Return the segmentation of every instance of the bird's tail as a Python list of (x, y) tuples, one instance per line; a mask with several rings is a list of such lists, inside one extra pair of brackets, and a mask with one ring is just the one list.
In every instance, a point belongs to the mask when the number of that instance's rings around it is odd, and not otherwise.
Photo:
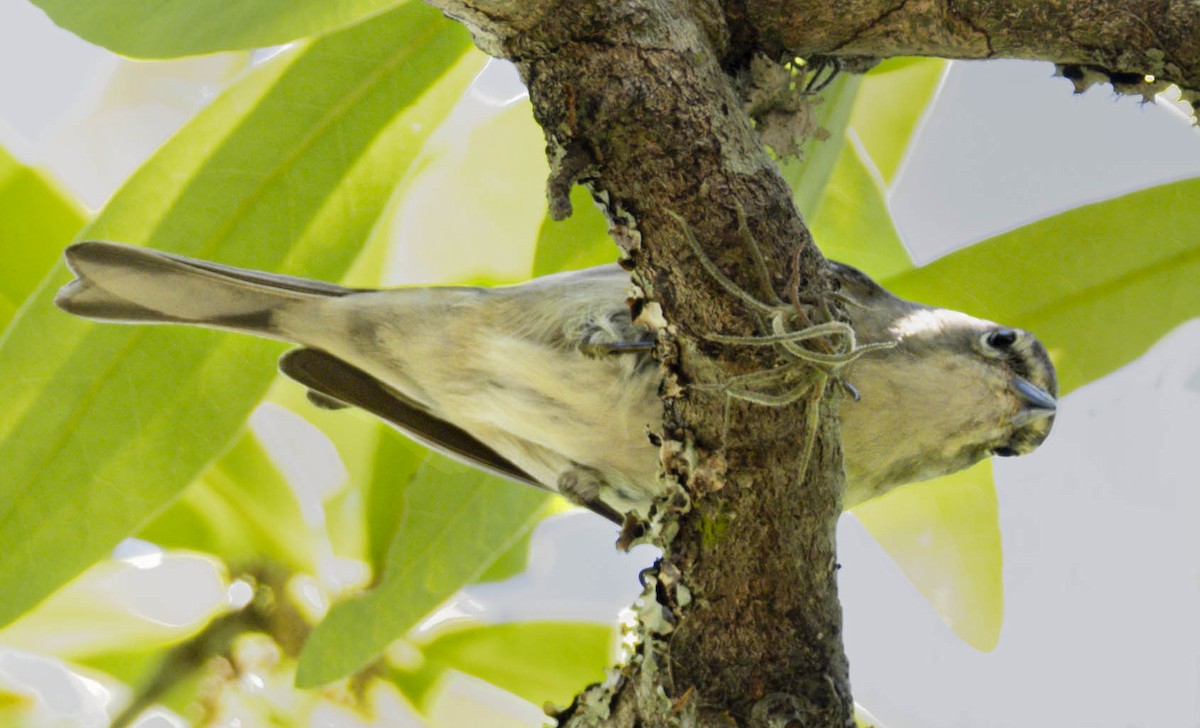
[(88, 319), (133, 323), (180, 323), (279, 336), (274, 316), (282, 307), (312, 299), (345, 296), (355, 291), (336, 285), (287, 276), (240, 269), (153, 250), (90, 240), (72, 245), (65, 252), (67, 264), (77, 277), (58, 292), (54, 303), (65, 311)]

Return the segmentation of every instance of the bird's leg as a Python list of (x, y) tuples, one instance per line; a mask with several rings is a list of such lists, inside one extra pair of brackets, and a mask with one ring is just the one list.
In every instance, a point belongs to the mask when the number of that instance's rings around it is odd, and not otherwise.
[(624, 520), (624, 516), (602, 498), (603, 494), (611, 488), (601, 472), (593, 468), (572, 463), (572, 467), (559, 474), (556, 486), (557, 491), (571, 502), (589, 509), (606, 517), (618, 524)]
[(645, 353), (653, 351), (655, 345), (655, 341), (622, 341), (618, 342), (587, 342), (580, 344), (579, 349), (584, 355), (594, 358), (600, 358), (613, 355)]
[(597, 315), (584, 325), (579, 337), (578, 350), (584, 355), (590, 358), (602, 358), (615, 355), (632, 354), (643, 354), (653, 351), (656, 343), (654, 334), (632, 323), (628, 312), (607, 311)]
[(838, 75), (841, 70), (841, 62), (838, 58), (822, 57), (813, 62), (811, 74), (805, 83), (803, 92), (805, 96), (819, 93), (829, 86)]

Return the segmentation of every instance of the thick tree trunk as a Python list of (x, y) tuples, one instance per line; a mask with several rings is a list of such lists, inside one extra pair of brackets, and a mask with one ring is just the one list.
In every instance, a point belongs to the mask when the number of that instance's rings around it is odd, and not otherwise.
[(690, 386), (720, 381), (716, 368), (740, 373), (771, 364), (748, 350), (721, 351), (701, 342), (707, 332), (753, 334), (744, 305), (722, 290), (688, 247), (678, 215), (729, 275), (760, 298), (768, 295), (750, 274), (748, 243), (737, 235), (737, 205), (744, 209), (776, 275), (775, 290), (784, 291), (797, 251), (806, 293), (820, 295), (822, 262), (792, 204), (790, 193), (749, 123), (729, 78), (719, 66), (719, 37), (683, 2), (672, 5), (616, 2), (597, 9), (581, 4), (563, 5), (548, 22), (508, 46), (525, 79), (556, 170), (550, 193), (564, 199), (572, 181), (584, 180), (607, 206), (616, 236), (646, 296), (671, 324), (662, 338), (667, 367), (666, 476), (683, 484), (694, 507), (679, 519), (677, 535), (657, 539), (665, 551), (653, 593), (660, 606), (645, 609), (640, 660), (627, 668), (627, 679), (595, 710), (575, 710), (567, 724), (592, 724), (611, 709), (611, 725), (661, 725), (673, 711), (687, 723), (709, 726), (730, 718), (746, 725), (760, 701), (785, 714), (795, 700), (810, 725), (847, 725), (851, 715), (847, 667), (840, 640), (840, 606), (836, 597), (834, 537), (842, 480), (840, 455), (829, 406), (823, 407), (822, 434), (808, 473), (800, 471), (806, 402), (776, 409), (733, 401), (721, 389)]
[[(660, 349), (666, 373), (665, 477), (680, 484), (682, 496), (651, 536), (665, 551), (641, 612), (639, 653), (612, 683), (587, 690), (560, 719), (564, 725), (851, 726), (852, 707), (836, 589), (835, 529), (843, 480), (834, 388), (785, 406), (766, 406), (732, 398), (721, 381), (778, 364), (769, 349), (717, 346), (705, 340), (707, 334), (757, 334), (745, 303), (720, 286), (687, 242), (687, 229), (724, 273), (760, 300), (772, 295), (754, 274), (750, 245), (738, 233), (738, 212), (744, 211), (781, 295), (795, 282), (803, 299), (819, 302), (826, 291), (826, 269), (738, 95), (752, 57), (875, 57), (899, 54), (978, 58), (1002, 55), (1057, 60), (1070, 75), (1101, 72), (1135, 90), (1148, 90), (1145, 74), (1200, 87), (1200, 6), (1193, 2), (1142, 3), (1147, 7), (1086, 0), (1008, 3), (913, 0), (838, 3), (692, 0), (428, 0), (469, 27), (481, 49), (517, 63), (548, 141), (551, 210), (566, 215), (570, 186), (584, 182), (607, 210), (615, 237), (645, 299), (635, 304), (645, 321), (661, 323)], [(809, 421), (816, 437), (809, 458), (804, 455)]]

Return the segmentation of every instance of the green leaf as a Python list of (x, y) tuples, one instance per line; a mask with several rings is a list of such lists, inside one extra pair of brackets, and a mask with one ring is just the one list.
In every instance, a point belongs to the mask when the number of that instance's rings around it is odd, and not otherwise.
[(86, 220), (82, 206), (39, 171), (22, 165), (0, 147), (0, 250), (4, 251), (3, 263), (0, 267), (0, 331), (4, 330), (22, 303), (32, 292), (58, 259), (61, 252)]
[(1200, 314), (1200, 186), (1200, 177), (1141, 190), (1110, 200), (1076, 208), (986, 240), (886, 282), (895, 294), (964, 311), (1034, 332), (1049, 349), (1058, 369), (1060, 396), (1094, 380), (1139, 357), (1172, 328)]
[(585, 187), (578, 185), (571, 190), (572, 215), (564, 221), (554, 221), (547, 210), (538, 234), (532, 273), (534, 278), (562, 271), (574, 270), (611, 263), (616, 259), (616, 249), (608, 235), (606, 220)]
[[(533, 529), (529, 529), (502, 554), (498, 557), (476, 581), (480, 583), (503, 581), (523, 573), (528, 566), (528, 561), (532, 541)], [(548, 516), (559, 510), (554, 506), (563, 504), (566, 499), (557, 499), (557, 503), (550, 506), (543, 515)]]
[[(339, 554), (367, 560), (377, 580), (384, 573), (389, 549), (402, 522), (405, 488), (419, 467), (433, 456), (429, 450), (404, 436), (393, 428), (364, 413), (351, 410), (335, 411), (318, 410), (298, 396), (299, 388), (285, 382), (270, 397), (306, 418), (334, 443), (348, 471), (348, 487), (325, 506), (330, 537)], [(498, 581), (520, 573), (526, 566), (531, 531), (527, 531), (479, 577), (479, 581)], [(513, 527), (519, 529), (524, 525), (518, 521)]]
[[(416, 647), (406, 642), (398, 643), (391, 645), (383, 662), (385, 668), (383, 672), (384, 678), (396, 688), (422, 714), (428, 715), (431, 705), (437, 697), (437, 689), (452, 674), (448, 667), (430, 660)], [(403, 656), (412, 658), (410, 663), (397, 665), (397, 654), (402, 652)]]
[(827, 257), (861, 268), (875, 278), (885, 278), (912, 269), (912, 261), (894, 226), (882, 183), (863, 160), (861, 147), (848, 143), (843, 150), (810, 224), (814, 239)]
[(966, 470), (930, 481), (905, 487), (856, 507), (852, 512), (894, 560), (940, 616), (962, 640), (980, 650), (989, 651), (997, 644), (1003, 618), (1002, 549), (998, 518), (998, 508), (990, 460), (985, 460)]
[(584, 686), (604, 679), (604, 670), (614, 659), (612, 652), (615, 641), (615, 629), (610, 625), (570, 622), (530, 622), (509, 624), (473, 626), (439, 635), (422, 649), (426, 659), (481, 678), (538, 706), (548, 702), (566, 706)]
[[(814, 237), (826, 256), (862, 268), (881, 281), (913, 269), (913, 263), (896, 229), (887, 200), (887, 191), (914, 136), (919, 121), (934, 98), (947, 63), (934, 59), (891, 59), (877, 66), (855, 86), (833, 90), (827, 126), (835, 135), (822, 147), (817, 147), (808, 168), (795, 170), (802, 175), (794, 186), (801, 209), (807, 212)], [(887, 509), (873, 503), (859, 508), (865, 524), (950, 626), (971, 644), (991, 647), (1000, 628), (1002, 601), (998, 523), (987, 520), (987, 504), (996, 500), (989, 476), (987, 487), (962, 493), (967, 501), (951, 505), (931, 496), (941, 491), (940, 481), (900, 491), (885, 501)], [(930, 532), (943, 544), (969, 538), (976, 547), (965, 552), (967, 561), (949, 564), (926, 558), (926, 554), (914, 548)], [(979, 532), (963, 532), (956, 521), (941, 521), (945, 515), (968, 520)], [(994, 544), (994, 553), (977, 545), (982, 543)]]
[[(470, 43), (463, 29), (422, 4), (413, 4), (277, 57), (246, 76), (187, 125), (132, 177), (85, 233), (92, 238), (142, 242), (153, 247), (255, 268), (337, 280), (352, 262), (399, 177), (430, 130), (444, 117), (481, 63), (477, 55), (450, 68)], [(274, 376), (279, 344), (214, 332), (86, 324), (52, 307), (54, 290), (69, 278), (60, 266), (46, 281), (0, 342), (0, 461), (0, 542), (8, 544), (0, 558), (0, 625), (20, 614), (103, 554), (172, 499), (227, 444)]]
[(296, 682), (299, 687), (311, 687), (347, 676), (376, 658), (390, 642), (402, 636), (440, 603), (466, 585), (474, 582), (544, 515), (552, 500), (550, 494), (508, 482), (458, 463), (436, 456), (418, 469), (404, 491), (403, 519), (391, 543), (382, 580), (373, 590), (336, 605), (312, 633), (300, 656)]
[(247, 429), (223, 455), (183, 491), (182, 495), (139, 533), (138, 537), (163, 547), (203, 551), (221, 557), (227, 564), (236, 565), (266, 558), (297, 571), (316, 572), (315, 542), (290, 485), (271, 460), (253, 432)]
[(219, 0), (90, 0), (84, 3), (68, 0), (31, 0), (58, 25), (93, 43), (128, 56), (148, 58), (163, 58), (202, 54), (225, 50), (250, 49), (281, 44), (301, 38), (337, 30), (394, 7), (404, 0), (256, 0), (252, 2), (231, 2)]
[[(334, 551), (341, 556), (369, 561), (375, 575), (381, 574), (387, 549), (399, 518), (400, 488), (393, 487), (395, 483), (404, 483), (426, 455), (425, 449), (406, 440), (377, 418), (354, 408), (332, 411), (315, 407), (305, 396), (305, 389), (281, 375), (266, 397), (302, 417), (331, 441), (347, 471), (346, 487), (324, 504), (326, 528)], [(384, 272), (400, 195), (405, 191), (402, 183), (376, 222), (361, 253), (342, 281), (346, 285), (362, 288), (378, 288)], [(422, 159), (431, 156), (427, 148), (422, 153)], [(405, 453), (412, 464), (402, 461)]]
[(368, 537), (368, 556), (377, 578), (387, 573), (390, 551), (396, 542), (398, 532), (402, 527), (406, 506), (408, 488), (420, 469), (435, 456), (427, 449), (380, 423), (372, 468), (365, 492), (365, 524)]
[(867, 74), (849, 122), (850, 127), (869, 155), (885, 186), (893, 184), (907, 150), (912, 145), (919, 122), (935, 98), (949, 62), (941, 59), (927, 58), (897, 58), (884, 61)]
[(804, 161), (786, 163), (782, 171), (794, 190), (798, 206), (809, 221), (815, 240), (828, 257), (862, 268), (878, 279), (892, 276), (912, 268), (912, 261), (896, 230), (887, 201), (887, 193), (907, 149), (912, 144), (919, 121), (934, 98), (947, 62), (936, 59), (889, 59), (863, 77), (839, 77), (824, 94), (827, 102), (818, 108), (822, 126), (832, 133), (826, 142), (810, 142)]
[(429, 451), (369, 414), (352, 409), (330, 411), (317, 408), (307, 401), (303, 388), (282, 377), (268, 396), (270, 400), (290, 409), (313, 425), (333, 443), (347, 471), (346, 489), (325, 505), (329, 534), (337, 553), (343, 556), (367, 560), (376, 578), (383, 573), (387, 552), (400, 521), (404, 488), (417, 469), (429, 456)]
[(841, 153), (846, 143), (845, 135), (849, 119), (862, 85), (862, 76), (853, 74), (840, 74), (821, 94), (822, 102), (816, 108), (817, 122), (830, 136), (824, 140), (813, 138), (806, 140), (799, 156), (785, 159), (780, 166), (780, 172), (792, 189), (797, 208), (807, 219), (813, 215), (818, 206)]
[[(195, 634), (211, 620), (228, 609), (228, 579), (223, 565), (209, 555), (168, 552), (131, 561), (108, 560), (97, 563), (48, 599), (38, 608), (0, 630), (0, 642), (9, 647), (74, 659), (125, 650), (138, 651), (160, 648)], [(166, 583), (172, 586), (172, 599), (154, 599), (150, 597)]]
[[(886, 282), (897, 295), (965, 311), (1033, 331), (1046, 344), (1057, 363), (1061, 395), (1098, 378), (1137, 358), (1172, 328), (1200, 314), (1200, 211), (1196, 206), (1200, 186), (1200, 177), (1156, 187), (1064, 212), (992, 238)], [(964, 642), (989, 650), (998, 636), (1002, 611), (999, 534), (994, 512), (995, 491), (981, 465), (963, 473), (903, 489), (854, 511)]]
[[(406, 269), (418, 271), (421, 281), (494, 284), (521, 281), (528, 277), (538, 231), (546, 215), (545, 186), (548, 173), (544, 135), (534, 121), (528, 99), (507, 106), (472, 128), (464, 143), (459, 143), (454, 151), (424, 165), (405, 193), (401, 243)], [(464, 214), (463, 190), (470, 190), (470, 214)]]
[[(115, 651), (73, 659), (73, 661), (87, 669), (103, 672), (108, 676), (128, 685), (142, 684), (152, 678), (153, 671), (163, 663), (164, 648), (160, 645), (152, 649), (135, 649), (129, 645), (123, 645)], [(164, 701), (157, 703), (162, 705)]]
[[(528, 271), (520, 269), (527, 256), (537, 223), (543, 227), (539, 240), (559, 244), (569, 263), (559, 260), (545, 264), (553, 267), (611, 262), (615, 252), (607, 237), (605, 221), (581, 187), (572, 192), (578, 206), (576, 215), (563, 224), (549, 221), (542, 193), (546, 172), (542, 134), (533, 119), (528, 101), (511, 104), (472, 128), (463, 148), (430, 143), (415, 164), (420, 171), (409, 175), (398, 191), (398, 203), (381, 219), (373, 239), (352, 272), (354, 286), (378, 286), (386, 252), (392, 247), (404, 248), (403, 255), (430, 256), (416, 265), (435, 281), (463, 282), (507, 268), (513, 271), (500, 277), (524, 277)], [(274, 397), (313, 423), (335, 443), (349, 472), (349, 487), (325, 506), (330, 535), (340, 553), (369, 560), (377, 579), (384, 571), (387, 553), (402, 518), (404, 485), (429, 452), (375, 419), (344, 412), (317, 411), (299, 395), (300, 389), (283, 385)], [(528, 532), (482, 574), (479, 580), (498, 580), (517, 574), (526, 567)], [(391, 246), (391, 215), (403, 216), (405, 236), (414, 239), (415, 246)], [(468, 187), (487, 192), (473, 198), (472, 215), (461, 215), (460, 190)], [(489, 240), (483, 250), (492, 251), (496, 260), (480, 262), (480, 239)], [(435, 237), (447, 243), (432, 247), (422, 242)], [(540, 242), (537, 255), (544, 256), (547, 250)], [(362, 265), (369, 258), (378, 261), (373, 267)], [(513, 158), (529, 160), (514, 168)]]
[[(101, 672), (135, 690), (142, 689), (163, 674), (164, 664), (172, 653), (171, 649), (135, 650), (126, 645), (104, 654), (86, 656), (72, 661), (86, 669)], [(211, 693), (211, 673), (205, 669), (206, 663), (196, 664), (190, 672), (167, 668), (176, 682), (154, 700), (155, 706), (185, 716)]]

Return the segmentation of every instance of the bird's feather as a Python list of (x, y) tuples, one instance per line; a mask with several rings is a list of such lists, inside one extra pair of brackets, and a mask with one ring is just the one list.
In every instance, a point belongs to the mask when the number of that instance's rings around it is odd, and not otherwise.
[[(279, 367), (283, 373), (322, 397), (360, 408), (384, 420), (412, 439), (442, 453), (494, 474), (543, 489), (547, 488), (517, 466), (464, 430), (435, 416), (369, 374), (325, 352), (316, 349), (303, 348), (289, 351), (280, 358)], [(619, 524), (623, 520), (613, 509), (598, 501), (582, 504), (600, 515)]]
[(185, 323), (274, 335), (272, 319), (274, 311), (290, 300), (346, 296), (356, 291), (338, 285), (278, 274), (247, 270), (184, 257), (146, 248), (88, 241), (72, 245), (66, 252), (67, 264), (78, 277), (63, 287), (56, 298), (57, 305), (73, 314), (97, 320), (139, 323)]

